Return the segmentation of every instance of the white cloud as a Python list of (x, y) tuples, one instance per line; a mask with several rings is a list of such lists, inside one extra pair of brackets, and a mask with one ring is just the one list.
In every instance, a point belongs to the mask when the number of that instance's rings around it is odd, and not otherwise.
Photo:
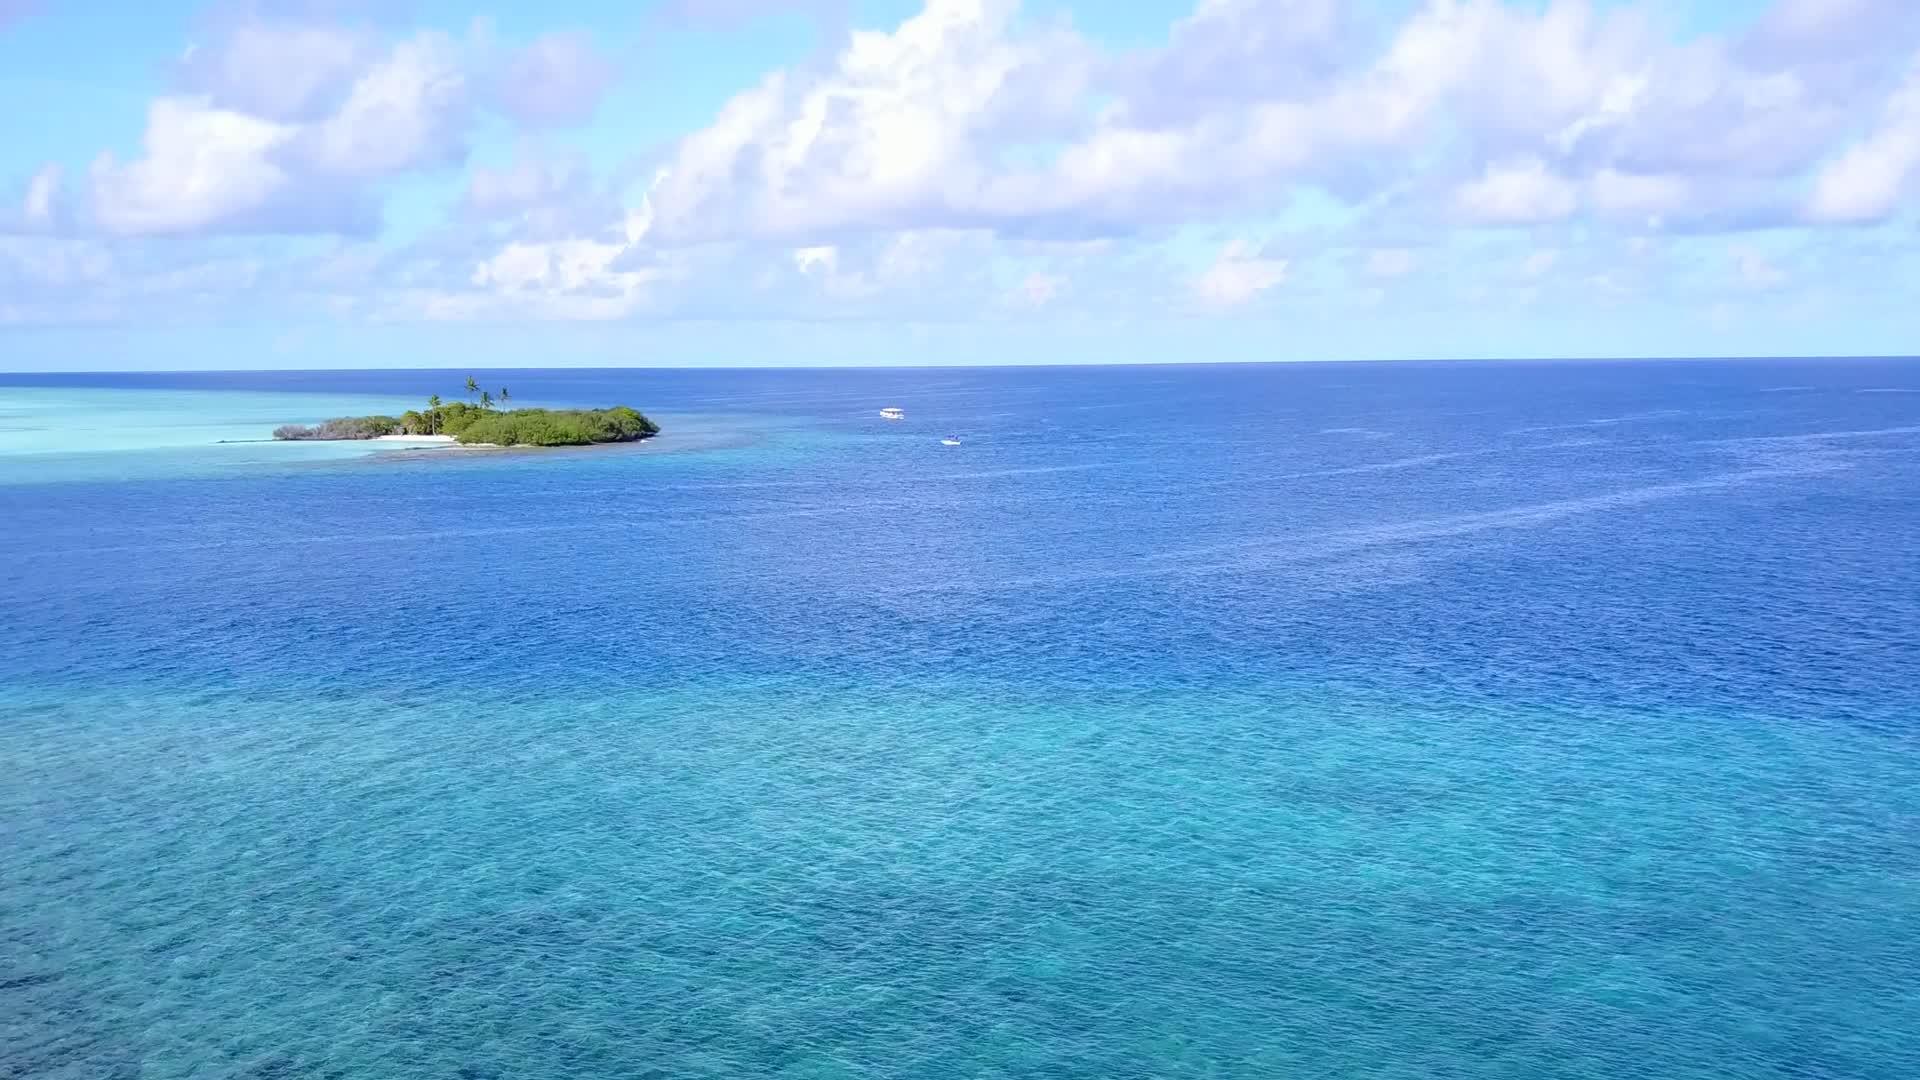
[(150, 107), (142, 157), (123, 166), (108, 152), (95, 161), (92, 172), (95, 217), (107, 230), (121, 233), (148, 233), (190, 230), (262, 209), (287, 184), (287, 172), (269, 156), (295, 136), (295, 128), (213, 106), (203, 98), (159, 98)]
[(1662, 216), (1680, 211), (1689, 205), (1693, 197), (1693, 185), (1686, 177), (1672, 175), (1653, 175), (1625, 173), (1609, 167), (1601, 169), (1589, 182), (1588, 190), (1593, 207), (1604, 214), (1657, 222)]
[(471, 170), (465, 200), (468, 207), (482, 214), (519, 211), (539, 204), (566, 190), (576, 173), (567, 165), (524, 156), (501, 170), (478, 165)]
[(312, 129), (305, 151), (315, 168), (333, 175), (350, 178), (383, 175), (423, 165), (450, 162), (465, 153), (459, 137), (468, 110), (467, 85), (456, 46), (442, 35), (426, 34), (400, 44), (356, 80), (340, 108)]
[[(222, 105), (207, 94), (165, 96), (150, 105), (141, 158), (122, 164), (109, 152), (94, 162), (93, 217), (109, 231), (131, 234), (240, 228), (255, 231), (334, 231), (366, 223), (359, 184), (406, 170), (449, 162), (462, 155), (468, 101), (457, 48), (444, 35), (424, 34), (397, 44), (351, 80), (336, 108), (310, 123), (280, 121)], [(280, 100), (266, 103), (269, 112), (297, 112), (311, 102), (313, 80), (290, 76), (300, 86)], [(259, 85), (244, 84), (254, 100), (262, 97)], [(228, 87), (228, 97), (248, 97)]]
[(1877, 129), (1850, 147), (1817, 174), (1806, 212), (1814, 221), (1850, 223), (1877, 221), (1891, 214), (1910, 191), (1915, 173), (1920, 170), (1920, 59), (1904, 84), (1886, 104)]
[(57, 163), (49, 163), (34, 172), (27, 180), (16, 208), (0, 206), (0, 235), (15, 232), (34, 234), (52, 232), (66, 224), (67, 213), (64, 203), (64, 168)]
[[(839, 232), (966, 227), (1121, 233), (1145, 223), (1218, 219), (1282, 204), (1293, 183), (1321, 183), (1349, 200), (1403, 196), (1440, 182), (1435, 147), (1447, 132), (1474, 172), (1446, 194), (1468, 221), (1506, 225), (1550, 225), (1582, 214), (1647, 222), (1708, 218), (1737, 200), (1763, 207), (1764, 190), (1829, 146), (1847, 112), (1828, 84), (1801, 74), (1777, 50), (1739, 53), (1713, 38), (1678, 46), (1661, 39), (1646, 9), (1561, 0), (1539, 9), (1484, 0), (1426, 0), (1381, 41), (1334, 0), (1202, 0), (1157, 49), (1106, 53), (1062, 25), (1019, 18), (1018, 0), (926, 0), (924, 9), (889, 31), (857, 31), (828, 66), (773, 72), (672, 148), (651, 193), (662, 243), (765, 236), (822, 241)], [(248, 227), (338, 227), (340, 215), (270, 213), (279, 203), (351, 205), (354, 184), (460, 160), (474, 102), (473, 49), (431, 32), (382, 48), (360, 31), (307, 23), (248, 22), (181, 62), (182, 77), (201, 93), (170, 96), (234, 127), (208, 154), (233, 154), (237, 175), (177, 189), (178, 208), (157, 205), (180, 161), (146, 161), (145, 204), (103, 211), (122, 228), (212, 228), (252, 213)], [(614, 74), (583, 34), (541, 36), (497, 65), (489, 101), (528, 125), (585, 120)], [(1881, 130), (1832, 163), (1819, 180), (1807, 214), (1827, 221), (1882, 217), (1898, 200), (1920, 156), (1920, 136), (1891, 108)], [(471, 176), (468, 208), (592, 197), (518, 167)], [(1783, 26), (1833, 27), (1837, 0), (1795, 0)], [(581, 223), (549, 206), (549, 237)]]
[(280, 122), (309, 122), (331, 110), (356, 76), (377, 55), (375, 45), (366, 35), (340, 27), (310, 23), (246, 22), (236, 26), (212, 46), (190, 46), (179, 63), (179, 76), (188, 90), (205, 96), (217, 107)]
[(1195, 279), (1193, 285), (1196, 296), (1207, 306), (1215, 308), (1229, 308), (1243, 305), (1260, 294), (1285, 282), (1288, 274), (1288, 260), (1265, 257), (1245, 241), (1236, 240), (1227, 244), (1214, 263)]
[(455, 320), (499, 315), (574, 321), (610, 320), (630, 316), (653, 299), (653, 288), (670, 275), (671, 267), (650, 256), (644, 247), (652, 225), (652, 209), (645, 201), (616, 226), (599, 229), (592, 235), (572, 235), (543, 240), (513, 239), (473, 265), (466, 282), (471, 291), (429, 285), (407, 291), (397, 301), (418, 315), (437, 320)]
[(511, 243), (476, 268), (473, 278), (474, 285), (495, 287), (510, 292), (536, 288), (551, 288), (563, 291), (576, 290), (619, 278), (606, 276), (611, 263), (624, 249), (622, 244), (577, 240), (565, 243), (545, 244)]
[(578, 31), (544, 34), (508, 59), (498, 77), (494, 99), (499, 110), (530, 127), (557, 127), (583, 123), (590, 120), (616, 76), (615, 66), (600, 53), (589, 35)]
[[(1487, 0), (1426, 0), (1372, 51), (1347, 6), (1327, 0), (1202, 0), (1159, 49), (1104, 55), (1074, 34), (1014, 19), (1014, 0), (932, 0), (893, 32), (860, 32), (827, 72), (779, 71), (729, 103), (714, 122), (676, 147), (668, 178), (657, 190), (664, 233), (688, 239), (765, 234), (784, 236), (959, 224), (1123, 232), (1144, 223), (1217, 219), (1281, 204), (1291, 183), (1320, 183), (1351, 201), (1406, 194), (1441, 182), (1438, 146), (1449, 143), (1468, 160), (1473, 178), (1447, 191), (1454, 208), (1473, 222), (1544, 225), (1582, 215), (1743, 225), (1778, 211), (1792, 178), (1832, 147), (1869, 80), (1817, 79), (1777, 52), (1736, 50), (1723, 39), (1666, 40), (1658, 7), (1562, 0), (1540, 7)], [(1811, 0), (1791, 23), (1828, 27), (1845, 19)]]
[[(456, 165), (481, 133), (524, 139), (512, 159), (433, 178), (454, 219), (373, 261), (359, 308), (459, 317), (616, 318), (641, 312), (732, 311), (742, 298), (791, 318), (946, 318), (969, 311), (1062, 308), (1069, 278), (1076, 312), (1163, 292), (1193, 224), (1235, 235), (1272, 235), (1296, 208), (1338, 203), (1328, 218), (1288, 240), (1289, 253), (1330, 252), (1387, 306), (1482, 288), (1552, 300), (1596, 282), (1632, 282), (1647, 297), (1628, 238), (1659, 234), (1676, 267), (1729, 259), (1729, 235), (1777, 225), (1877, 222), (1911, 211), (1920, 180), (1920, 72), (1899, 67), (1920, 44), (1920, 6), (1893, 0), (1779, 0), (1748, 29), (1675, 37), (1672, 14), (1652, 0), (1416, 0), (1384, 10), (1335, 0), (1200, 0), (1153, 45), (1100, 46), (1038, 2), (933, 0), (897, 26), (826, 38), (834, 51), (765, 75), (726, 102), (706, 125), (665, 146), (639, 145), (616, 170), (569, 148), (567, 133), (521, 133), (589, 118), (617, 72), (583, 35), (558, 33), (497, 47), (486, 29), (392, 38), (394, 22), (330, 26), (258, 15), (325, 6), (271, 2), (208, 38), (173, 66), (174, 87), (151, 104), (142, 148), (127, 161), (103, 154), (71, 208), (55, 168), (5, 186), (0, 231), (27, 233), (341, 232), (369, 239), (394, 179)], [(1299, 268), (1239, 242), (1184, 270), (1174, 288), (1214, 310), (1258, 303)], [(1779, 287), (1789, 279), (1765, 254), (1719, 262), (1724, 273), (1674, 277), (1685, 288)], [(291, 279), (338, 300), (354, 289), (356, 275), (269, 261), (246, 280), (263, 292)], [(1524, 226), (1540, 251), (1448, 243), (1459, 225)], [(1811, 286), (1831, 264), (1809, 258), (1791, 280)], [(659, 167), (650, 187), (628, 169)]]
[(711, 30), (731, 30), (772, 14), (791, 12), (803, 13), (828, 22), (844, 21), (846, 0), (666, 0), (655, 9), (661, 18), (673, 24)]
[(1910, 36), (1920, 23), (1920, 9), (1909, 0), (1775, 0), (1748, 34), (1743, 44), (1766, 60), (1804, 62), (1809, 58), (1836, 58), (1847, 64), (1855, 64), (1879, 49), (1911, 42)]
[(1340, 74), (1353, 53), (1353, 5), (1337, 0), (1199, 0), (1192, 14), (1172, 25), (1166, 46), (1123, 62), (1120, 110), (1126, 123), (1149, 129), (1185, 126), (1204, 116), (1252, 101), (1299, 100), (1315, 95)]
[(793, 254), (794, 267), (803, 274), (816, 273), (830, 274), (836, 269), (838, 252), (833, 245), (821, 245), (796, 249)]
[(902, 232), (878, 244), (862, 244), (862, 250), (849, 252), (836, 245), (817, 245), (799, 248), (791, 251), (791, 265), (801, 278), (815, 283), (820, 294), (838, 300), (866, 298), (923, 276), (937, 269), (943, 260), (940, 233)]
[(1562, 220), (1572, 215), (1578, 204), (1578, 194), (1573, 184), (1554, 174), (1537, 157), (1489, 165), (1481, 177), (1456, 188), (1455, 199), (1457, 207), (1472, 220), (1493, 224), (1535, 224)]
[(982, 150), (994, 137), (1017, 138), (1050, 115), (1078, 110), (1085, 74), (1074, 61), (1077, 40), (1054, 34), (1019, 40), (1009, 33), (1016, 5), (1012, 0), (929, 0), (926, 9), (891, 32), (857, 31), (830, 71), (818, 78), (780, 71), (728, 103), (713, 124), (682, 141), (653, 193), (663, 233), (685, 238), (734, 233), (807, 234), (847, 228), (954, 224), (989, 213), (988, 170)]
[(630, 248), (621, 242), (579, 239), (549, 243), (512, 242), (474, 268), (470, 282), (482, 292), (473, 296), (440, 291), (423, 299), (433, 318), (452, 319), (503, 311), (564, 320), (599, 320), (619, 318), (631, 314), (646, 300), (645, 287), (659, 276), (653, 268), (621, 269), (618, 261)]

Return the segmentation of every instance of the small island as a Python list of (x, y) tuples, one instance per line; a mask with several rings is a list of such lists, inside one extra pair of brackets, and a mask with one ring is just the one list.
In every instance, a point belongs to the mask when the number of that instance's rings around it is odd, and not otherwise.
[(410, 410), (397, 417), (377, 415), (331, 419), (312, 427), (290, 423), (274, 430), (273, 439), (290, 441), (400, 438), (443, 439), (465, 445), (490, 446), (571, 446), (631, 442), (647, 439), (660, 432), (659, 426), (637, 411), (625, 405), (602, 409), (554, 410), (535, 408), (508, 409), (511, 393), (503, 387), (497, 401), (491, 391), (481, 391), (473, 378), (467, 380), (466, 389), (473, 402), (443, 402), (437, 394), (429, 399), (426, 410)]

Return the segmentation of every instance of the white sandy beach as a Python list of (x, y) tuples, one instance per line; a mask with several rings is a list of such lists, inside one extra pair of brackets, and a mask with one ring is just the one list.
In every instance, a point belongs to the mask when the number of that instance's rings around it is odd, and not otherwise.
[(401, 434), (378, 436), (366, 441), (371, 442), (397, 444), (419, 448), (442, 447), (456, 447), (463, 450), (504, 449), (500, 444), (490, 443), (459, 443), (453, 435), (423, 435)]

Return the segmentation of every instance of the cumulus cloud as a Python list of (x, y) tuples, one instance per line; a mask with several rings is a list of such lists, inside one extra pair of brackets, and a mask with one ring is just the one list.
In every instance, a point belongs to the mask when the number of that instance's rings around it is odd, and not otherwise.
[(596, 48), (588, 35), (579, 31), (545, 34), (510, 56), (503, 65), (494, 89), (497, 108), (527, 127), (540, 128), (560, 127), (584, 123), (592, 117), (617, 74), (613, 64)]
[[(91, 169), (93, 218), (108, 231), (130, 234), (196, 231), (365, 231), (377, 224), (366, 182), (412, 169), (451, 164), (465, 155), (464, 134), (470, 103), (458, 46), (444, 34), (422, 33), (374, 55), (346, 36), (311, 30), (242, 26), (217, 54), (189, 58), (190, 81), (206, 85), (205, 92), (160, 97), (150, 104), (141, 157), (122, 163), (111, 152), (100, 155)], [(297, 69), (277, 90), (271, 75), (275, 60), (286, 60)], [(315, 62), (304, 70), (290, 58), (307, 57)]]
[(333, 108), (377, 52), (376, 43), (365, 33), (332, 25), (271, 22), (246, 22), (232, 28), (223, 39), (210, 46), (190, 45), (178, 65), (177, 77), (185, 90), (201, 94), (219, 108), (281, 122), (311, 121)]
[(758, 19), (778, 14), (797, 12), (827, 21), (844, 22), (849, 4), (847, 0), (668, 0), (656, 9), (658, 16), (671, 24), (706, 29), (734, 29)]
[(1482, 176), (1461, 186), (1456, 193), (1456, 204), (1470, 219), (1493, 224), (1534, 224), (1561, 220), (1571, 215), (1579, 203), (1573, 184), (1552, 173), (1538, 158), (1490, 164)]
[(1285, 282), (1288, 274), (1288, 260), (1264, 256), (1252, 245), (1242, 240), (1235, 240), (1226, 245), (1214, 262), (1194, 280), (1194, 291), (1199, 300), (1208, 307), (1220, 309), (1242, 306), (1260, 294)]
[(444, 35), (424, 34), (398, 44), (356, 79), (339, 108), (302, 134), (304, 152), (318, 171), (348, 178), (386, 174), (423, 166), (452, 163), (465, 155), (464, 128), (470, 105), (466, 78), (455, 43)]
[(1920, 8), (1906, 0), (1775, 0), (1739, 42), (1740, 49), (1763, 64), (1804, 65), (1809, 61), (1839, 60), (1851, 66), (1877, 53), (1911, 44), (1913, 35), (1920, 30)]
[(828, 73), (777, 72), (726, 104), (713, 124), (681, 141), (653, 193), (662, 234), (690, 240), (745, 232), (778, 235), (823, 234), (846, 228), (955, 226), (992, 215), (987, 147), (1049, 135), (1052, 124), (1082, 108), (1086, 77), (1083, 42), (1064, 32), (1012, 35), (1014, 0), (930, 0), (925, 9), (892, 32), (857, 31)]
[(173, 232), (199, 228), (224, 219), (244, 217), (262, 209), (287, 186), (288, 174), (270, 156), (294, 137), (295, 128), (213, 105), (205, 98), (160, 98), (150, 106), (141, 157), (123, 165), (109, 151), (95, 161), (92, 172), (95, 215), (109, 231), (128, 233)]
[(20, 187), (0, 197), (0, 236), (44, 234), (64, 228), (69, 218), (64, 181), (66, 171), (58, 163), (48, 163), (29, 175)]
[(1692, 182), (1684, 176), (1669, 174), (1658, 175), (1627, 173), (1608, 167), (1595, 174), (1589, 184), (1589, 195), (1593, 207), (1605, 215), (1657, 222), (1665, 215), (1681, 212), (1693, 202), (1695, 195)]
[[(1822, 48), (1863, 13), (1889, 18), (1877, 0), (1786, 0), (1742, 40), (1668, 43), (1647, 10), (1561, 0), (1536, 10), (1487, 0), (1428, 0), (1383, 36), (1335, 0), (1202, 0), (1157, 48), (1105, 51), (1063, 25), (1021, 18), (1016, 0), (932, 0), (896, 28), (855, 32), (829, 65), (772, 72), (674, 147), (651, 194), (661, 243), (982, 226), (1008, 233), (1109, 234), (1278, 206), (1295, 184), (1322, 184), (1350, 200), (1399, 199), (1433, 188), (1466, 220), (1497, 225), (1549, 225), (1586, 214), (1641, 223), (1737, 226), (1763, 218), (1769, 193), (1830, 152), (1853, 104), (1797, 71), (1783, 43), (1800, 34)], [(281, 189), (347, 183), (460, 161), (474, 100), (469, 60), (450, 38), (427, 34), (382, 48), (362, 31), (317, 24), (248, 22), (180, 63), (185, 92), (156, 105), (148, 143), (171, 151), (107, 173), (96, 190), (123, 200), (98, 215), (122, 229), (208, 227), (274, 203)], [(506, 54), (489, 79), (487, 99), (525, 126), (560, 126), (590, 118), (614, 73), (585, 34), (554, 32)], [(1890, 108), (1883, 128), (1827, 167), (1806, 210), (1820, 220), (1877, 219), (1896, 204), (1918, 152), (1906, 114)], [(511, 175), (474, 173), (464, 205), (471, 210), (535, 201), (556, 179), (518, 166)], [(219, 158), (233, 175), (189, 184), (194, 161)], [(190, 121), (212, 135), (209, 147), (188, 152), (178, 130)], [(770, 8), (759, 0), (721, 15), (743, 19)], [(1433, 153), (1444, 133), (1456, 144), (1452, 155)], [(168, 191), (181, 197), (173, 213), (159, 211)], [(1465, 153), (1467, 172), (1444, 165)]]
[[(826, 71), (780, 71), (731, 101), (711, 125), (680, 143), (656, 197), (665, 234), (702, 238), (973, 224), (1019, 233), (1043, 228), (1118, 233), (1157, 223), (1257, 211), (1277, 205), (1291, 184), (1320, 184), (1355, 202), (1440, 188), (1458, 214), (1491, 224), (1543, 224), (1585, 215), (1738, 228), (1784, 205), (1793, 178), (1828, 154), (1857, 111), (1863, 82), (1812, 78), (1781, 48), (1709, 38), (1674, 44), (1663, 35), (1657, 9), (1560, 0), (1540, 8), (1482, 0), (1427, 0), (1377, 45), (1353, 23), (1353, 6), (1325, 0), (1205, 0), (1156, 48), (1114, 55), (1059, 27), (1016, 20), (1013, 0), (935, 0), (892, 32), (860, 32)], [(1798, 0), (1783, 25), (1827, 33), (1847, 19), (1832, 6), (1876, 0)], [(1447, 166), (1465, 154), (1467, 180)]]
[(803, 274), (814, 274), (829, 275), (837, 268), (838, 249), (831, 245), (817, 245), (798, 249), (793, 252), (794, 267)]
[(1916, 172), (1920, 172), (1920, 58), (1905, 82), (1886, 104), (1875, 130), (1851, 146), (1820, 171), (1815, 178), (1807, 212), (1814, 221), (1858, 223), (1880, 220), (1891, 214), (1911, 190)]
[(617, 243), (577, 240), (550, 244), (512, 243), (476, 267), (472, 283), (482, 286), (492, 286), (511, 293), (539, 290), (558, 292), (577, 292), (604, 285), (621, 288), (638, 284), (641, 276), (638, 272), (615, 272), (609, 268), (625, 246)]
[(478, 165), (471, 170), (463, 204), (475, 216), (486, 217), (523, 212), (549, 203), (577, 189), (584, 180), (584, 174), (574, 161), (551, 161), (524, 155), (502, 169)]
[[(425, 31), (384, 43), (365, 30), (300, 19), (245, 18), (225, 24), (210, 42), (189, 48), (175, 68), (177, 89), (150, 104), (141, 155), (125, 162), (104, 153), (92, 168), (91, 218), (105, 230), (126, 234), (177, 232), (366, 232), (378, 226), (379, 181), (408, 172), (443, 168), (463, 161), (476, 105), (476, 49), (444, 33)], [(527, 55), (556, 56), (538, 41)], [(555, 97), (537, 108), (557, 109)]]
[(1202, 0), (1192, 14), (1173, 24), (1167, 45), (1121, 61), (1115, 69), (1116, 82), (1123, 88), (1117, 111), (1128, 123), (1142, 127), (1170, 127), (1191, 123), (1205, 116), (1252, 101), (1297, 100), (1323, 93), (1340, 75), (1359, 47), (1359, 28), (1353, 23), (1354, 5), (1336, 0)]
[[(1694, 238), (1688, 265), (1725, 268), (1687, 281), (1777, 289), (1815, 278), (1818, 264), (1796, 262), (1794, 278), (1738, 235), (1776, 226), (1876, 225), (1910, 213), (1920, 172), (1920, 6), (1896, 0), (1777, 0), (1744, 28), (1680, 37), (1666, 8), (1649, 0), (1420, 0), (1381, 8), (1329, 0), (1200, 0), (1148, 44), (1103, 44), (1045, 6), (1010, 0), (926, 0), (900, 23), (826, 36), (828, 52), (751, 79), (702, 123), (667, 145), (632, 145), (632, 161), (613, 173), (569, 148), (567, 127), (592, 120), (621, 71), (596, 37), (562, 31), (501, 45), (483, 28), (456, 35), (320, 16), (306, 0), (253, 0), (173, 63), (171, 87), (150, 103), (139, 150), (102, 155), (84, 175), (64, 179), (56, 167), (13, 181), (0, 205), (0, 230), (21, 237), (249, 232), (378, 234), (382, 196), (401, 178), (433, 173), (452, 217), (359, 271), (354, 260), (286, 269), (335, 301), (377, 273), (390, 317), (607, 319), (654, 313), (939, 319), (966, 312), (1134, 310), (1146, 295), (1214, 312), (1282, 307), (1342, 286), (1390, 299), (1479, 288), (1547, 295), (1546, 278), (1592, 283), (1645, 280), (1618, 263), (1630, 237)], [(841, 0), (730, 0), (652, 8), (659, 32), (722, 29), (778, 12), (839, 16)], [(1242, 240), (1189, 264), (1190, 225), (1215, 236), (1284, 236), (1285, 258)], [(457, 172), (489, 115), (518, 147)], [(231, 266), (206, 280), (275, 282)]]
[(417, 313), (433, 319), (461, 319), (506, 315), (535, 318), (586, 321), (614, 319), (633, 314), (651, 299), (651, 288), (665, 273), (640, 247), (651, 227), (651, 209), (644, 204), (619, 223), (581, 234), (558, 233), (541, 239), (513, 238), (475, 261), (465, 283), (435, 279), (405, 292), (399, 299)]
[(47, 165), (40, 170), (29, 180), (21, 215), (29, 227), (44, 229), (53, 228), (60, 209), (58, 203), (61, 193), (63, 170), (59, 165)]

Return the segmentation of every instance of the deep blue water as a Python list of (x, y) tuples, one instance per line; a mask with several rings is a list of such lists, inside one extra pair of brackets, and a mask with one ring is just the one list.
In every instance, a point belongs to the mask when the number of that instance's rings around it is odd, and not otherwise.
[(72, 451), (92, 401), (192, 411), (195, 432), (269, 424), (260, 410), (349, 396), (459, 396), (450, 372), (0, 377), (0, 427), (60, 451), (0, 456), (0, 1077), (1253, 1077), (1910, 1078), (1920, 1063), (1920, 362), (1827, 361), (778, 372), (486, 372), (523, 402), (638, 405), (668, 428), (649, 446), (542, 452), (409, 451), (347, 458), (279, 445)]

